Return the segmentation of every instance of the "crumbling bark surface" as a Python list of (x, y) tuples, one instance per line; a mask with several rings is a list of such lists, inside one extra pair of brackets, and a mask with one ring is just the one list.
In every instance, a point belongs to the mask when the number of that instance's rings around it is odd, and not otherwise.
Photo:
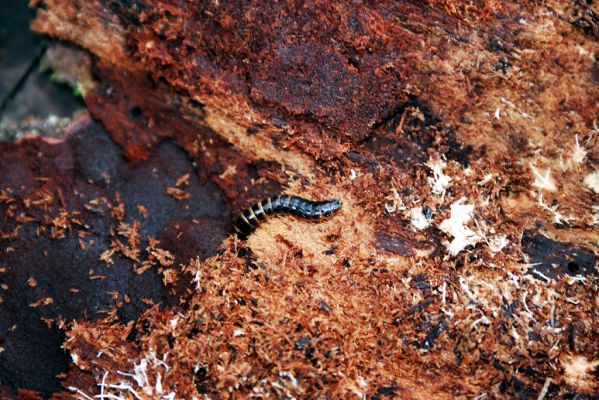
[[(134, 320), (153, 304), (177, 305), (174, 295), (178, 288), (165, 288), (164, 283), (178, 266), (193, 257), (208, 258), (227, 233), (227, 204), (219, 189), (212, 183), (201, 183), (184, 152), (171, 143), (163, 143), (146, 163), (133, 167), (120, 157), (120, 151), (100, 125), (83, 116), (71, 129), (66, 140), (54, 143), (35, 138), (28, 139), (17, 145), (1, 143), (2, 160), (0, 164), (3, 220), (2, 227), (3, 252), (0, 256), (3, 289), (0, 313), (3, 355), (0, 372), (3, 379), (20, 387), (40, 390), (48, 394), (61, 388), (55, 384), (55, 374), (67, 371), (68, 357), (60, 348), (65, 336), (61, 331), (70, 320), (111, 316), (125, 322)], [(167, 193), (182, 175), (188, 179), (178, 188), (196, 200), (175, 199)], [(181, 281), (181, 289), (190, 285)]]
[[(289, 217), (270, 219), (244, 242), (222, 230), (219, 252), (201, 261), (185, 246), (183, 265), (164, 281), (168, 292), (176, 279), (189, 282), (171, 294), (164, 307), (153, 307), (138, 317), (79, 318), (64, 327), (69, 338), (64, 344), (73, 361), (62, 384), (76, 394), (153, 398), (292, 398), (552, 397), (597, 395), (598, 342), (597, 199), (598, 187), (597, 105), (598, 91), (596, 11), (584, 2), (529, 4), (483, 2), (466, 6), (447, 1), (333, 5), (329, 2), (237, 4), (193, 1), (174, 4), (165, 1), (87, 2), (48, 0), (40, 9), (33, 28), (79, 44), (95, 55), (95, 81), (85, 99), (91, 113), (101, 121), (130, 164), (156, 163), (165, 140), (171, 139), (195, 161), (194, 180), (215, 183), (233, 214), (254, 201), (279, 191), (319, 199), (339, 197), (344, 205), (335, 217), (315, 223)], [(168, 193), (192, 207), (201, 197), (175, 185)], [(113, 257), (129, 257), (132, 246), (122, 245)], [(12, 187), (6, 198), (28, 197)], [(135, 207), (135, 201), (121, 197), (124, 207)], [(176, 223), (189, 227), (188, 216)], [(168, 245), (181, 246), (177, 235)]]

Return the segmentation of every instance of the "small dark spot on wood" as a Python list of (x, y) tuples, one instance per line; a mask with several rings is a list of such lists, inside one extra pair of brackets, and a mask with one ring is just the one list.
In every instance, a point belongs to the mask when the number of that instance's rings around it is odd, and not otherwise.
[(202, 102), (192, 99), (191, 99), (190, 103), (193, 108), (198, 109), (203, 112), (204, 112), (205, 106)]
[(537, 332), (531, 331), (530, 331), (528, 335), (528, 339), (531, 341), (540, 341), (541, 337)]
[(208, 375), (208, 371), (206, 367), (200, 366), (202, 367), (198, 367), (194, 372), (194, 376), (193, 379), (195, 386), (197, 390), (200, 394), (208, 393), (208, 387), (206, 386)]
[(576, 338), (578, 333), (578, 329), (574, 324), (570, 324), (568, 332), (568, 339), (570, 350), (574, 352), (578, 352), (578, 348), (576, 342)]
[(504, 313), (504, 319), (509, 319), (513, 314), (515, 310), (519, 307), (521, 301), (517, 300), (516, 300), (511, 303), (507, 303), (504, 299), (504, 307), (503, 305)]
[(362, 30), (360, 22), (356, 19), (352, 17), (349, 20), (349, 24), (351, 28), (357, 31), (361, 31)]
[[(288, 126), (289, 124), (287, 121), (281, 118), (276, 118), (276, 117), (271, 121), (273, 121), (273, 125), (279, 128), (282, 128)], [(286, 130), (284, 133), (285, 134), (287, 134)]]
[(441, 320), (436, 327), (430, 330), (427, 336), (421, 344), (420, 348), (424, 350), (428, 350), (432, 345), (437, 338), (447, 329), (448, 325), (447, 321)]
[[(136, 340), (138, 333), (138, 331), (136, 327), (134, 325), (126, 338), (127, 343), (128, 342), (133, 342)], [(0, 343), (1, 344), (2, 344), (1, 340)]]
[(430, 299), (426, 299), (421, 302), (413, 306), (409, 309), (405, 313), (403, 316), (399, 316), (394, 319), (393, 321), (393, 325), (398, 326), (401, 322), (404, 319), (414, 314), (422, 311), (426, 309), (433, 301)]
[(505, 373), (506, 369), (499, 360), (495, 359), (494, 358), (492, 366)]
[(357, 58), (355, 57), (349, 57), (348, 60), (348, 64), (352, 66), (357, 69), (361, 68), (360, 67), (360, 64)]
[(48, 8), (48, 6), (46, 2), (45, 1), (41, 1), (35, 4), (35, 9), (47, 10)]
[(431, 285), (429, 282), (419, 282), (417, 283), (416, 283), (412, 286), (414, 287), (421, 290), (425, 290), (430, 289)]
[(304, 350), (310, 343), (310, 338), (308, 337), (300, 337), (295, 343), (294, 348), (297, 350)]
[(451, 159), (461, 164), (464, 168), (468, 168), (470, 165), (470, 158), (473, 152), (473, 147), (470, 145), (463, 146), (459, 141), (454, 130), (450, 130), (446, 133), (446, 137), (444, 143), (448, 148), (446, 152), (446, 156)]
[(317, 365), (317, 361), (314, 355), (315, 350), (314, 347), (310, 346), (308, 346), (305, 350), (304, 354), (307, 359), (311, 360), (311, 361), (313, 365)]
[(139, 106), (135, 106), (130, 109), (130, 115), (132, 119), (137, 119), (141, 118), (143, 114), (143, 111)]
[(322, 252), (322, 254), (327, 255), (333, 255), (337, 253), (338, 247), (337, 245), (332, 245), (331, 248), (326, 250)]
[(424, 282), (427, 280), (427, 276), (425, 274), (421, 273), (414, 275), (410, 281), (410, 283), (413, 287), (416, 283), (420, 282)]
[(397, 393), (398, 387), (394, 382), (393, 384), (388, 386), (380, 387), (371, 398), (371, 400), (381, 400), (383, 397), (388, 396), (393, 396)]
[(231, 361), (234, 362), (237, 358), (237, 354), (238, 354), (237, 350), (235, 346), (229, 343), (226, 344), (227, 349), (231, 352)]
[(496, 71), (500, 71), (505, 75), (507, 72), (508, 68), (512, 66), (512, 64), (510, 63), (502, 57), (500, 57), (497, 64), (495, 65), (493, 69)]
[(175, 338), (172, 336), (168, 336), (167, 338), (167, 342), (170, 349), (172, 350), (174, 348), (175, 342)]
[(526, 365), (520, 368), (520, 372), (533, 378), (539, 378), (539, 373), (531, 366)]
[(320, 309), (326, 313), (328, 313), (327, 314), (331, 312), (331, 309), (327, 303), (323, 301), (322, 300), (319, 304)]
[(573, 274), (577, 274), (580, 268), (578, 264), (575, 262), (572, 261), (568, 263), (567, 268), (569, 273)]
[(422, 212), (424, 216), (427, 220), (431, 220), (433, 217), (433, 212), (431, 208), (427, 206), (425, 206), (422, 210)]
[(501, 42), (498, 38), (494, 38), (490, 41), (488, 49), (492, 52), (499, 52), (499, 51), (503, 52), (507, 54), (510, 54), (510, 50), (504, 45)]

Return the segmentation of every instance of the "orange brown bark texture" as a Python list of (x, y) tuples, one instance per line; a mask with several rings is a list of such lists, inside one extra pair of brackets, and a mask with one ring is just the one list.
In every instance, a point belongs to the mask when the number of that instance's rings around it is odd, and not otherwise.
[[(37, 0), (33, 29), (79, 45), (93, 55), (94, 81), (84, 99), (92, 116), (100, 121), (131, 163), (144, 163), (163, 140), (172, 139), (192, 157), (202, 157), (205, 175), (222, 191), (233, 213), (276, 191), (317, 199), (340, 198), (344, 206), (337, 215), (318, 223), (290, 217), (271, 218), (244, 241), (231, 234), (222, 239), (217, 254), (202, 260), (191, 253), (178, 271), (170, 267), (168, 255), (155, 246), (140, 250), (135, 225), (121, 227), (122, 240), (102, 254), (105, 263), (121, 256), (134, 259), (145, 250), (161, 269), (167, 289), (185, 278), (191, 282), (184, 290), (171, 290), (170, 305), (156, 305), (127, 324), (112, 313), (102, 319), (77, 319), (65, 325), (71, 368), (63, 378), (64, 390), (76, 398), (200, 399), (589, 398), (598, 395), (599, 331), (597, 252), (599, 240), (598, 104), (599, 90), (597, 5), (586, 1), (510, 2), (481, 1), (299, 2)], [(183, 179), (169, 191), (171, 196), (193, 201)], [(86, 224), (65, 214), (63, 224)]]

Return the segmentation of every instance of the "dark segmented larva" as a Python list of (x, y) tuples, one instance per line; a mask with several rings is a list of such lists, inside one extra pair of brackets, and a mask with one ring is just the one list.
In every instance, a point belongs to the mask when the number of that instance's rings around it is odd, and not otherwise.
[(323, 201), (312, 201), (295, 196), (283, 195), (265, 199), (242, 212), (237, 219), (235, 223), (235, 229), (238, 234), (242, 236), (247, 236), (269, 215), (275, 213), (288, 213), (299, 217), (311, 219), (317, 219), (331, 215), (341, 207), (341, 203), (339, 199), (334, 199)]

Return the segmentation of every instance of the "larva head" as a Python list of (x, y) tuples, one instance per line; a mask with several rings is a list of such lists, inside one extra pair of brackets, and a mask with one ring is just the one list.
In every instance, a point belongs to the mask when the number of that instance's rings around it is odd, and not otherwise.
[(342, 204), (340, 200), (335, 198), (324, 202), (321, 208), (322, 212), (322, 216), (328, 216), (340, 209)]

